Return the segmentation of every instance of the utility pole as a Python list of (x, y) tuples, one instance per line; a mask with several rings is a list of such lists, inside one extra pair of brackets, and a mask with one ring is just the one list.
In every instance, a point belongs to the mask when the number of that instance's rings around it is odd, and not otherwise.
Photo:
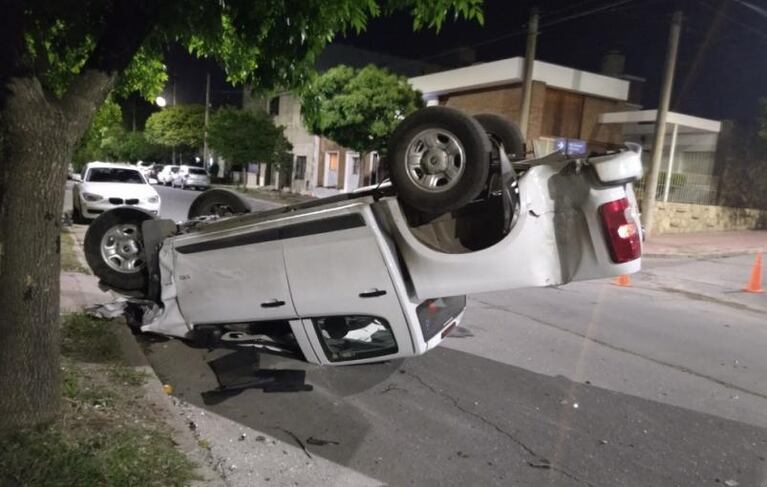
[(658, 180), (663, 151), (667, 117), (672, 91), (674, 74), (680, 35), (682, 18), (682, 12), (678, 11), (673, 14), (670, 30), (669, 39), (659, 105), (657, 113), (653, 143), (650, 174), (645, 183), (642, 205), (642, 221), (646, 234), (645, 238), (649, 238), (652, 234), (652, 228), (656, 203), (656, 196)]
[(208, 133), (209, 114), (210, 102), (210, 71), (206, 75), (205, 107), (204, 116), (204, 136), (203, 159), (203, 167), (207, 169), (209, 162)]
[[(172, 77), (172, 106), (176, 107), (176, 79), (175, 75), (171, 75)], [(174, 146), (172, 150), (172, 164), (176, 165), (176, 147)]]
[(530, 18), (528, 24), (527, 42), (524, 63), (524, 73), (520, 122), (520, 128), (523, 136), (523, 140), (527, 140), (532, 94), (533, 69), (536, 52), (539, 18), (537, 7), (533, 7), (530, 13)]

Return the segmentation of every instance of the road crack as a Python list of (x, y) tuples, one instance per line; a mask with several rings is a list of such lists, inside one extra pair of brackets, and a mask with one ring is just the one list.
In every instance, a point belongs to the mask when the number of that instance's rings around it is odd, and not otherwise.
[(597, 487), (589, 481), (580, 478), (567, 470), (552, 463), (550, 460), (538, 453), (531, 447), (521, 440), (495, 423), (476, 412), (462, 406), (456, 398), (445, 392), (437, 389), (424, 381), (421, 377), (414, 373), (404, 369), (400, 369), (402, 373), (414, 379), (425, 388), (434, 394), (450, 401), (455, 408), (464, 413), (477, 419), (507, 438), (519, 447), (530, 456), (534, 457), (526, 462), (528, 466), (554, 471), (572, 480), (590, 487)]
[(291, 431), (281, 427), (275, 427), (275, 429), (279, 430), (290, 436), (302, 449), (309, 459), (313, 459), (311, 454), (305, 445), (297, 435)]
[(569, 334), (592, 342), (607, 348), (652, 362), (661, 366), (668, 367), (683, 373), (709, 381), (724, 387), (730, 389), (762, 399), (767, 400), (767, 394), (762, 393), (750, 390), (715, 377), (700, 373), (689, 368), (642, 354), (623, 347), (611, 344), (603, 340), (597, 339), (569, 329), (508, 308), (479, 300), (475, 300), (485, 306), (516, 315)]

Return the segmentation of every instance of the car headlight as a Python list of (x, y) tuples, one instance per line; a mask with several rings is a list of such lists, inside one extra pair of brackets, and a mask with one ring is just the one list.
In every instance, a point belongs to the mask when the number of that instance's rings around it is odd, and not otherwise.
[(147, 199), (148, 203), (158, 203), (160, 200), (159, 196), (151, 196)]
[(103, 199), (104, 198), (100, 195), (92, 193), (82, 193), (82, 195), (83, 199), (87, 201), (92, 202), (98, 201)]

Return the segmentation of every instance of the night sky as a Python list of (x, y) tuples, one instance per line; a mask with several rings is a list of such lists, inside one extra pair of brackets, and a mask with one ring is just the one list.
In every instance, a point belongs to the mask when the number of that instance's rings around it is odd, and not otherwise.
[[(537, 4), (541, 15), (537, 59), (589, 71), (599, 71), (603, 54), (615, 48), (626, 56), (625, 73), (645, 78), (642, 102), (648, 108), (656, 108), (671, 14), (680, 8), (685, 14), (671, 109), (708, 118), (751, 120), (758, 114), (758, 99), (767, 93), (767, 0), (485, 0), (485, 26), (465, 21), (452, 21), (445, 25), (439, 34), (426, 30), (412, 34), (412, 20), (405, 14), (373, 20), (362, 35), (337, 36), (336, 42), (432, 63), (446, 63), (456, 48), (468, 46), (475, 49), (477, 62), (489, 61), (524, 55), (525, 43), (525, 26), (530, 8)], [(213, 73), (214, 100), (217, 106), (234, 96), (221, 71), (201, 61), (193, 61), (180, 49), (170, 52), (167, 61), (169, 71), (177, 77), (177, 95), (180, 103), (201, 102), (204, 91), (204, 71), (210, 67)]]

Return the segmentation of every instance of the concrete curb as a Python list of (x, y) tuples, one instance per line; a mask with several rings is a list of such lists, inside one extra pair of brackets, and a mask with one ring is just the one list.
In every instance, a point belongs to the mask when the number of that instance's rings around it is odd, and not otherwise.
[(641, 257), (660, 258), (721, 258), (745, 255), (753, 255), (760, 252), (767, 252), (767, 250), (759, 248), (752, 248), (750, 249), (744, 249), (728, 251), (695, 252), (693, 253), (672, 253), (650, 252), (643, 252)]
[[(164, 392), (163, 384), (146, 358), (138, 343), (127, 326), (117, 327), (117, 338), (128, 366), (146, 374), (147, 380), (143, 386), (144, 398), (149, 409), (160, 413), (164, 422), (170, 427), (173, 439), (179, 449), (197, 465), (196, 474), (202, 479), (189, 484), (193, 486), (226, 486), (227, 484), (216, 470), (212, 467), (214, 460), (209, 451), (198, 444), (198, 440), (190, 430), (174, 404), (172, 398)], [(74, 247), (76, 257), (84, 267), (89, 268), (82, 248), (83, 242), (83, 236), (77, 231), (78, 227), (73, 226), (65, 230), (73, 235), (77, 243)]]

